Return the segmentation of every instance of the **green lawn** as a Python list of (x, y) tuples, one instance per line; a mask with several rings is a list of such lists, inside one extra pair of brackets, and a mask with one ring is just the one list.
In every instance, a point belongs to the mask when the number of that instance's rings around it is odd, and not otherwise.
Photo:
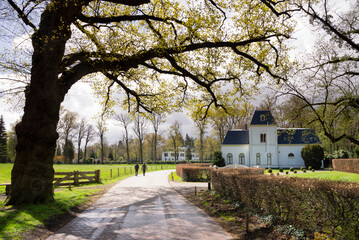
[[(84, 171), (89, 171), (100, 170), (100, 176), (102, 184), (106, 184), (123, 179), (125, 177), (129, 176), (134, 173), (134, 164), (124, 164), (114, 165), (108, 164), (104, 165), (88, 164), (54, 164), (55, 172), (61, 172)], [(11, 172), (13, 164), (0, 164), (0, 183), (11, 183)], [(165, 169), (175, 169), (175, 164), (162, 164), (164, 165), (156, 164), (147, 164), (148, 171), (155, 171)], [(0, 194), (5, 192), (5, 187), (0, 186)], [(112, 178), (111, 175), (111, 169), (112, 171)]]
[[(87, 189), (83, 189), (76, 187), (72, 187), (70, 191), (67, 187), (63, 187), (60, 189), (55, 190), (55, 202), (51, 203), (31, 205), (17, 208), (5, 207), (3, 202), (0, 200), (0, 239), (20, 239), (21, 235), (37, 227), (37, 226), (46, 224), (46, 220), (50, 219), (57, 216), (65, 213), (70, 209), (87, 201), (90, 196), (101, 190), (101, 188)], [(134, 165), (90, 165), (60, 164), (55, 166), (54, 164), (55, 172), (84, 171), (91, 171), (99, 169), (101, 172), (101, 184), (91, 184), (86, 186), (103, 186), (121, 180), (134, 174)], [(0, 183), (10, 183), (11, 175), (11, 171), (13, 164), (0, 164)], [(154, 171), (164, 169), (174, 169), (176, 165), (172, 164), (157, 165), (153, 164), (148, 166), (148, 171)], [(0, 187), (0, 193), (5, 193), (5, 187)], [(112, 179), (111, 176), (111, 168), (112, 170)]]
[(346, 181), (359, 182), (359, 174), (343, 172), (335, 171), (316, 171), (314, 172), (308, 172), (304, 173), (290, 174), (289, 176), (293, 177), (306, 178), (317, 179), (321, 179), (337, 181)]

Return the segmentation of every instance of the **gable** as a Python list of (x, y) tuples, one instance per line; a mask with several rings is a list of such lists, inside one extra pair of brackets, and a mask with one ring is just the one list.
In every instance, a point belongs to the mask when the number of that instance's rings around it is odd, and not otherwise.
[(256, 110), (253, 115), (250, 125), (274, 125), (276, 124), (274, 119), (270, 111), (268, 110)]
[(316, 143), (321, 144), (321, 143), (318, 137), (313, 129), (296, 128), (292, 128), (280, 129), (280, 127), (277, 131), (278, 140), (278, 144), (312, 144)]
[(227, 133), (222, 144), (225, 145), (234, 145), (249, 144), (249, 131), (247, 130), (231, 130), (227, 132)]

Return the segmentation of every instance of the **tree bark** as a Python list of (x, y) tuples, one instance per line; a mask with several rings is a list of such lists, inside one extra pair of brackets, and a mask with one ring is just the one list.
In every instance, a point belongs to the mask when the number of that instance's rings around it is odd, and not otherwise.
[(64, 54), (65, 44), (71, 35), (70, 26), (74, 16), (81, 10), (81, 6), (75, 7), (63, 4), (62, 1), (49, 4), (41, 16), (40, 28), (32, 35), (32, 42), (34, 50), (32, 58), (31, 81), (25, 93), (26, 99), (23, 118), (21, 122), (16, 127), (16, 131), (18, 142), (16, 149), (17, 153), (11, 176), (11, 190), (10, 194), (6, 200), (6, 205), (17, 205), (25, 203), (40, 203), (54, 200), (52, 183), (54, 176), (53, 161), (58, 135), (56, 128), (59, 118), (60, 105), (63, 100), (65, 95), (71, 86), (58, 83), (59, 68)]

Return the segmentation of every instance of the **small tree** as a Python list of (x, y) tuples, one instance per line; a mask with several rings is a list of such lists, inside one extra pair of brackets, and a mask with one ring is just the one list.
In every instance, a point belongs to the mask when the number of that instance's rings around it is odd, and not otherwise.
[(224, 157), (223, 159), (221, 151), (218, 151), (214, 152), (213, 160), (212, 161), (212, 165), (215, 165), (219, 167), (222, 167), (226, 165), (225, 162)]
[(189, 163), (190, 160), (192, 160), (192, 152), (190, 147), (187, 147), (186, 149), (185, 156), (186, 154), (186, 159)]
[(0, 119), (0, 162), (3, 163), (7, 162), (8, 160), (7, 142), (7, 134), (5, 128), (5, 124), (3, 118), (3, 116), (1, 116)]
[(354, 153), (354, 158), (359, 158), (359, 146), (357, 146), (356, 148), (355, 146)]
[(65, 158), (66, 163), (72, 163), (72, 161), (74, 158), (74, 146), (71, 140), (67, 140), (69, 141), (66, 141), (63, 149), (63, 155)]
[(318, 144), (310, 144), (312, 145), (307, 145), (301, 149), (301, 155), (305, 163), (306, 168), (310, 169), (309, 168), (310, 166), (314, 169), (320, 169), (321, 165), (322, 165), (322, 161), (324, 157), (324, 150), (322, 146)]

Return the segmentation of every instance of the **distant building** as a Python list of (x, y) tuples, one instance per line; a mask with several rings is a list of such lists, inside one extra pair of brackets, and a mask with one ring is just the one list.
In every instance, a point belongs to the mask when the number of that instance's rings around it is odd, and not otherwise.
[(270, 111), (262, 111), (256, 110), (254, 114), (248, 129), (240, 130), (232, 130), (228, 131), (222, 144), (222, 155), (226, 161), (226, 164), (241, 164), (249, 167), (253, 167), (257, 166), (261, 167), (280, 168), (288, 168), (293, 167), (298, 168), (305, 166), (304, 161), (301, 156), (301, 151), (304, 146), (308, 144), (321, 143), (314, 130), (305, 128), (278, 128), (278, 127)]
[[(166, 152), (162, 152), (162, 156), (161, 160), (164, 161), (175, 161), (175, 152), (173, 151), (164, 151)], [(186, 161), (186, 152), (185, 154), (186, 148), (182, 147), (181, 147), (177, 153), (177, 160), (180, 161)], [(194, 161), (199, 161), (199, 155), (193, 152), (193, 150), (191, 151), (192, 156), (191, 160)]]

